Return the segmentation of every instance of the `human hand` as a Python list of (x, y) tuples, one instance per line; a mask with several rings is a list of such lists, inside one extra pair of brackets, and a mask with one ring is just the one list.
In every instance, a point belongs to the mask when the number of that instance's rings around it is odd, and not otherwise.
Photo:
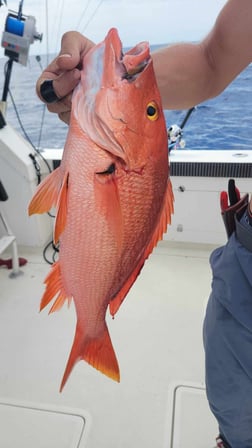
[[(94, 43), (79, 33), (71, 30), (63, 35), (61, 43), (61, 49), (59, 55), (51, 62), (38, 79), (36, 85), (36, 90), (37, 94), (42, 101), (46, 103), (47, 108), (50, 112), (57, 113), (60, 119), (69, 125), (72, 93), (80, 79), (80, 71), (82, 67), (82, 60), (84, 55), (93, 47)], [(44, 81), (48, 81), (52, 81), (52, 94), (56, 94), (56, 101), (50, 103), (46, 102), (41, 93), (41, 86)]]

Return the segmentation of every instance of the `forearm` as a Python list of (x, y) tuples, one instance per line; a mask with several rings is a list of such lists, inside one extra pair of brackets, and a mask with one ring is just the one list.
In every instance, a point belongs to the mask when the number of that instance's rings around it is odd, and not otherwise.
[(164, 108), (173, 109), (183, 109), (191, 107), (205, 100), (220, 94), (226, 87), (252, 60), (251, 42), (252, 36), (251, 16), (252, 12), (252, 0), (229, 0), (220, 13), (212, 30), (200, 44), (181, 44), (170, 46), (153, 53), (154, 68), (162, 98)]
[(203, 44), (184, 44), (178, 44), (163, 48), (152, 53), (155, 72), (162, 99), (164, 109), (187, 109), (215, 95), (214, 85), (211, 81), (213, 76), (212, 69), (209, 65)]

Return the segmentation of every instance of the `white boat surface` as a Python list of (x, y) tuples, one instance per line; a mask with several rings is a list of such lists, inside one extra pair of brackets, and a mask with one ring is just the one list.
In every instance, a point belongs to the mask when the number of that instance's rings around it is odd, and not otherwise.
[[(59, 388), (74, 335), (76, 318), (73, 305), (48, 316), (47, 311), (38, 312), (40, 300), (44, 289), (43, 281), (51, 266), (43, 259), (43, 249), (52, 236), (52, 219), (47, 216), (27, 217), (27, 205), (36, 187), (37, 176), (29, 155), (34, 149), (8, 124), (0, 130), (0, 155), (1, 179), (10, 199), (0, 203), (0, 212), (9, 224), (18, 247), (18, 256), (27, 259), (27, 264), (21, 267), (22, 275), (10, 276), (10, 270), (0, 268), (0, 348), (1, 358), (0, 381), (0, 447), (45, 448), (212, 448), (218, 433), (217, 424), (209, 410), (204, 386), (204, 355), (202, 339), (202, 328), (206, 303), (212, 286), (209, 256), (213, 249), (227, 240), (219, 210), (219, 192), (227, 187), (228, 177), (234, 177), (241, 192), (248, 192), (252, 155), (249, 151), (176, 151), (170, 155), (171, 175), (175, 196), (175, 213), (167, 234), (154, 250), (114, 320), (108, 315), (107, 322), (121, 369), (121, 381), (118, 385), (82, 361), (76, 365), (62, 393)], [(48, 161), (61, 159), (62, 151), (44, 150), (43, 155)], [(12, 257), (11, 244), (1, 252), (0, 258)], [(5, 237), (6, 229), (0, 226), (0, 239)], [(42, 164), (42, 172), (46, 175), (46, 167)]]

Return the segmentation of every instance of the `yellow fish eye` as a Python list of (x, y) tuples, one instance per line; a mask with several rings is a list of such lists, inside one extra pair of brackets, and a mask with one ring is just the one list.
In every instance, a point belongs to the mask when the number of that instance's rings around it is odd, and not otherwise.
[(148, 104), (146, 109), (147, 117), (152, 121), (158, 120), (157, 119), (159, 115), (158, 108), (155, 102), (153, 101), (149, 103)]

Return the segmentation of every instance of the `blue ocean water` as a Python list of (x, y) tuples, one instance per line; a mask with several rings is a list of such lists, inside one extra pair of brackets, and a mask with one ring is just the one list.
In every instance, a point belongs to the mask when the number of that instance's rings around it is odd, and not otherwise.
[[(186, 141), (186, 149), (236, 149), (252, 149), (252, 65), (250, 65), (217, 97), (200, 104), (196, 106), (184, 128), (183, 136)], [(187, 111), (165, 111), (166, 120), (169, 125), (175, 123), (180, 125), (186, 115)]]
[[(229, 85), (223, 93), (216, 98), (198, 105), (191, 115), (183, 130), (183, 137), (186, 142), (186, 149), (248, 149), (252, 149), (252, 66), (250, 65)], [(67, 126), (59, 120), (57, 116), (47, 111), (37, 97), (35, 91), (35, 83), (41, 72), (41, 64), (44, 69), (47, 65), (46, 56), (42, 56), (39, 64), (35, 56), (31, 56), (26, 68), (14, 62), (10, 86), (11, 94), (8, 98), (7, 121), (22, 133), (15, 109), (16, 108), (26, 134), (36, 147), (45, 148), (63, 148), (67, 132)], [(180, 125), (186, 115), (187, 111), (165, 111), (167, 128), (174, 124)], [(3, 89), (4, 81), (4, 68), (7, 58), (1, 58), (0, 63), (0, 84)], [(11, 95), (15, 103), (15, 108), (11, 101)]]

